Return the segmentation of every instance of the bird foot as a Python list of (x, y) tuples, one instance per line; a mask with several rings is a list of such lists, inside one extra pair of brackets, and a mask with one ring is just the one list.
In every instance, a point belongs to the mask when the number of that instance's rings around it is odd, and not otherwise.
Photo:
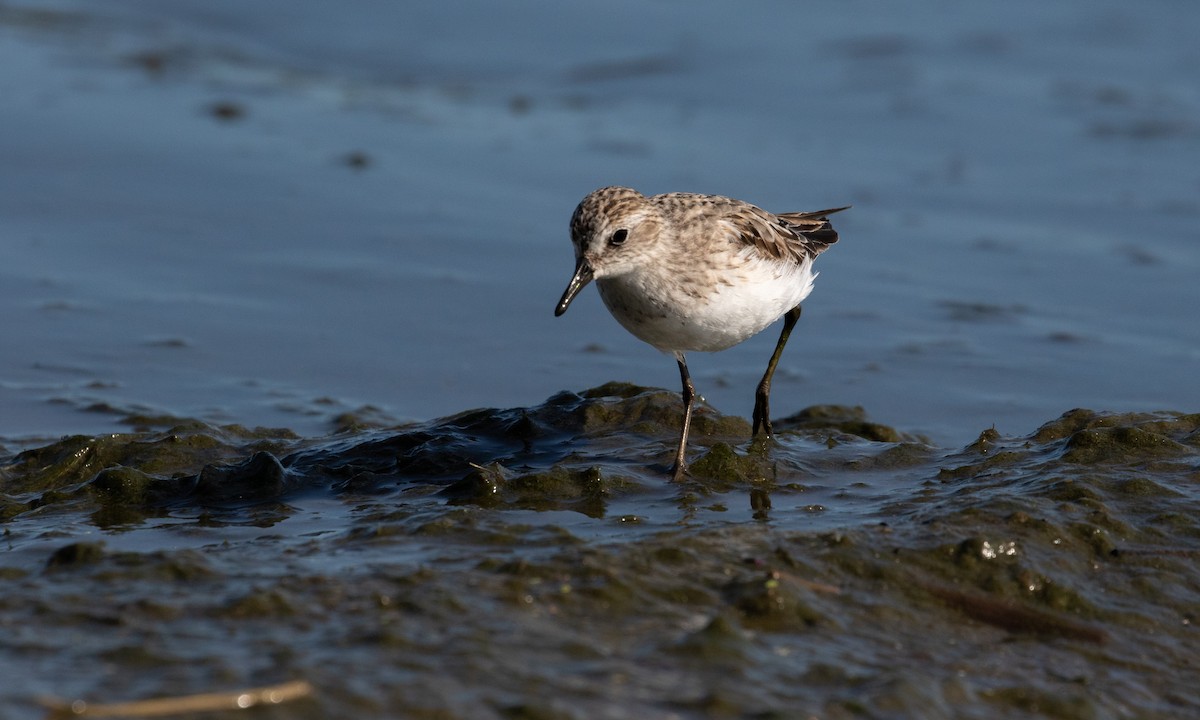
[(768, 439), (773, 436), (773, 428), (769, 416), (769, 402), (763, 397), (757, 397), (752, 417), (752, 436), (758, 437), (760, 427)]

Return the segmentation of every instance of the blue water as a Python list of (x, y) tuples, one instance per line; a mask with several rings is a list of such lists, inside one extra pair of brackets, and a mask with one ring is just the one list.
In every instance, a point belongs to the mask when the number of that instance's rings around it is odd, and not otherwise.
[[(1200, 324), (1196, 323), (1200, 170), (1198, 6), (1183, 1), (1159, 3), (1153, 13), (1114, 0), (1075, 6), (1025, 2), (985, 8), (947, 3), (606, 3), (606, 11), (551, 3), (355, 4), (206, 2), (19, 2), (0, 8), (3, 113), (0, 117), (0, 299), (8, 339), (0, 348), (0, 436), (13, 440), (120, 429), (119, 418), (132, 410), (323, 433), (335, 413), (368, 405), (395, 419), (427, 419), (471, 407), (532, 405), (556, 392), (617, 380), (674, 388), (674, 363), (624, 333), (588, 290), (563, 319), (550, 313), (572, 269), (566, 222), (576, 202), (594, 187), (617, 182), (652, 192), (683, 190), (729, 194), (780, 211), (854, 204), (839, 220), (843, 241), (820, 259), (821, 276), (776, 378), (774, 405), (784, 414), (814, 403), (860, 404), (875, 418), (953, 447), (991, 426), (1019, 435), (1072, 407), (1194, 410), (1199, 404)], [(748, 415), (753, 386), (775, 339), (770, 331), (730, 352), (690, 359), (699, 391), (725, 413)], [(215, 103), (233, 103), (243, 114), (223, 121), (210, 112)]]

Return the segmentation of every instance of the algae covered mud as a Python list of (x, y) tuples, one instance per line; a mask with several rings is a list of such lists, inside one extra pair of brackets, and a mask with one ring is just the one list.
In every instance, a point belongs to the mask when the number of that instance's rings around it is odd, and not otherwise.
[(815, 407), (780, 423), (776, 442), (750, 442), (746, 420), (701, 409), (694, 428), (692, 478), (678, 485), (664, 479), (679, 416), (676, 393), (617, 384), (552, 397), (537, 407), (467, 412), (427, 424), (385, 429), (354, 424), (325, 438), (181, 421), (114, 436), (73, 438), (2, 457), (3, 717), (37, 717), (48, 698), (105, 703), (303, 681), (313, 692), (285, 706), (252, 711), (255, 717), (599, 718), (736, 717), (1177, 717), (1200, 708), (1195, 628), (1200, 596), (1200, 415), (1070, 412), (1024, 437), (1003, 437), (988, 428), (963, 450), (947, 451), (869, 420), (856, 408)]

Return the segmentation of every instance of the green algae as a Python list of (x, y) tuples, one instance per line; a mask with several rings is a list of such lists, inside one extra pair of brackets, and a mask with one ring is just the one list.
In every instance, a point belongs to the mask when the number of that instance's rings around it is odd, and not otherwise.
[(97, 500), (103, 504), (140, 506), (145, 504), (156, 481), (154, 477), (135, 468), (118, 465), (106, 468), (97, 473), (87, 485), (88, 490), (94, 494)]
[(250, 431), (235, 425), (219, 429), (197, 422), (173, 427), (165, 432), (99, 436), (70, 436), (50, 445), (22, 452), (0, 464), (0, 478), (6, 493), (17, 494), (60, 489), (90, 480), (103, 470), (124, 466), (146, 474), (179, 474), (194, 472), (220, 460), (239, 457), (255, 441), (266, 441), (270, 447), (288, 447), (295, 439), (289, 432), (278, 438), (265, 430)]
[(706, 452), (689, 466), (690, 477), (704, 481), (706, 487), (728, 489), (734, 485), (760, 481), (768, 478), (774, 479), (776, 473), (774, 466), (763, 458), (748, 454), (738, 454), (729, 444), (718, 442), (711, 445)]
[(882, 449), (873, 446), (869, 452), (847, 463), (848, 468), (861, 471), (884, 470), (899, 470), (926, 465), (935, 451), (932, 447), (926, 444), (908, 441), (897, 441)]
[(878, 442), (897, 443), (903, 440), (920, 440), (917, 437), (905, 434), (885, 425), (869, 421), (865, 409), (859, 406), (822, 405), (807, 408), (776, 422), (779, 429), (798, 429), (812, 431), (834, 431)]
[(1101, 463), (1119, 463), (1142, 462), (1151, 459), (1180, 456), (1190, 452), (1185, 446), (1163, 435), (1135, 426), (1120, 426), (1116, 427), (1089, 427), (1073, 432), (1067, 442), (1062, 459), (1066, 462), (1090, 465)]
[[(82, 689), (119, 695), (142, 693), (140, 680), (183, 678), (188, 689), (258, 682), (261, 667), (314, 683), (318, 700), (295, 717), (388, 716), (399, 706), (435, 716), (522, 716), (611, 713), (791, 717), (796, 710), (829, 717), (916, 715), (928, 710), (1089, 718), (1139, 692), (1145, 717), (1169, 717), (1200, 700), (1194, 685), (1195, 598), (1200, 596), (1200, 497), (1195, 414), (1070, 412), (1022, 438), (988, 430), (961, 451), (943, 451), (901, 432), (872, 428), (861, 410), (814, 410), (770, 441), (750, 439), (746, 421), (700, 410), (688, 478), (675, 484), (664, 473), (682, 411), (677, 393), (614, 383), (583, 393), (560, 393), (537, 407), (467, 411), (439, 421), (397, 428), (342, 429), (335, 437), (306, 439), (174, 420), (170, 428), (98, 438), (71, 437), (0, 460), (1, 521), (9, 553), (0, 560), (0, 612), (25, 651), (79, 665), (101, 659), (115, 669)], [(33, 702), (17, 688), (5, 697), (17, 705)]]

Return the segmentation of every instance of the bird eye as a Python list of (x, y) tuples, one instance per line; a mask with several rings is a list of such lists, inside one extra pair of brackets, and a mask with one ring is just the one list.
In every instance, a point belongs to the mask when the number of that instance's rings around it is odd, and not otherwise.
[(610, 237), (608, 242), (610, 246), (618, 246), (623, 244), (626, 240), (628, 233), (627, 229), (622, 228), (615, 231)]

